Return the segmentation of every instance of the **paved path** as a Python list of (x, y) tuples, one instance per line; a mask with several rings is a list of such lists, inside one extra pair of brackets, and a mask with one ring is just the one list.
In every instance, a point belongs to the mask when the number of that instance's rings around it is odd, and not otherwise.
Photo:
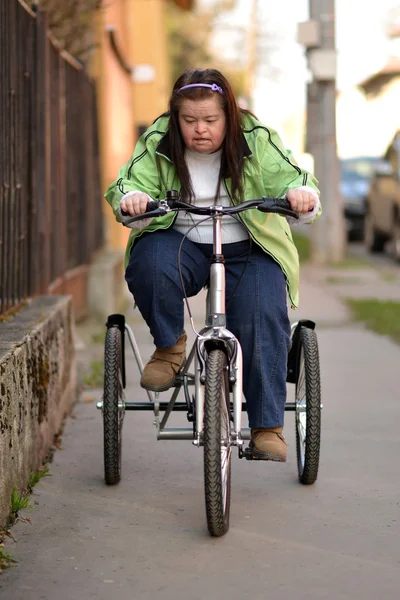
[[(323, 385), (323, 428), (320, 474), (315, 486), (307, 487), (297, 483), (294, 414), (287, 413), (285, 432), (289, 443), (288, 463), (280, 464), (239, 461), (235, 454), (233, 462), (231, 529), (223, 539), (211, 539), (206, 532), (201, 453), (188, 442), (156, 442), (150, 413), (127, 413), (123, 433), (123, 479), (117, 487), (106, 487), (103, 481), (101, 414), (94, 408), (102, 390), (85, 391), (65, 427), (61, 450), (56, 453), (50, 468), (52, 475), (38, 483), (32, 497), (33, 509), (28, 513), (33, 524), (19, 523), (12, 529), (18, 543), (7, 543), (7, 548), (20, 562), (0, 576), (0, 598), (6, 600), (141, 600), (190, 598), (194, 600), (250, 599), (255, 600), (347, 600), (356, 598), (398, 600), (400, 591), (400, 494), (398, 457), (400, 412), (399, 383), (400, 347), (349, 322), (349, 315), (335, 292), (313, 273), (305, 271), (302, 284), (302, 309), (290, 318), (308, 317), (317, 320)], [(145, 400), (146, 394), (137, 385), (138, 377), (132, 360), (128, 359), (128, 399)], [(133, 312), (129, 316), (146, 359), (151, 350), (151, 339)], [(81, 360), (100, 352), (87, 343), (79, 352)], [(89, 332), (80, 329), (81, 340), (90, 340)], [(184, 414), (173, 415), (183, 425)], [(196, 315), (203, 305), (197, 301)]]

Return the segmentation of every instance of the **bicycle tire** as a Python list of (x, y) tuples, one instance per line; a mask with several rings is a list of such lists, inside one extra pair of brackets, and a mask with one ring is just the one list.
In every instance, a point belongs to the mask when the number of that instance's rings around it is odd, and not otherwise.
[(232, 451), (230, 443), (230, 410), (228, 372), (228, 364), (226, 355), (221, 349), (213, 349), (208, 355), (206, 363), (205, 399), (204, 416), (204, 469), (205, 499), (208, 531), (211, 535), (217, 537), (224, 535), (229, 530), (230, 501), (231, 491), (231, 455)]
[(300, 331), (298, 370), (295, 393), (296, 417), (296, 449), (299, 481), (303, 484), (310, 485), (316, 481), (318, 475), (320, 451), (321, 423), (321, 391), (319, 355), (317, 337), (314, 330), (302, 327)]
[(104, 367), (103, 419), (104, 437), (104, 464), (105, 482), (109, 485), (115, 485), (120, 481), (121, 475), (122, 441), (123, 407), (122, 358), (122, 333), (118, 327), (109, 327), (106, 333), (105, 344)]

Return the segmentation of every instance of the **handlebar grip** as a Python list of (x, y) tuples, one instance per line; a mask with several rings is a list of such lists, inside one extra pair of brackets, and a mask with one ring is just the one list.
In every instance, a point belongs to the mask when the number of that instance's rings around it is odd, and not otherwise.
[[(286, 199), (288, 198), (280, 198), (282, 199), (278, 199), (275, 201), (275, 205), (277, 206), (285, 209), (292, 210), (291, 207), (290, 202)], [(308, 212), (312, 212), (314, 208), (310, 208)]]
[(122, 218), (122, 225), (127, 226), (137, 221), (145, 219), (150, 219), (161, 216), (164, 216), (167, 212), (164, 207), (157, 202), (152, 200), (147, 203), (145, 212), (134, 216), (130, 215), (124, 211), (121, 210)]
[[(147, 203), (145, 212), (151, 212), (157, 210), (159, 207), (159, 203), (155, 201), (152, 200)], [(130, 215), (129, 213), (121, 209), (121, 213), (122, 217), (129, 217)]]
[(261, 212), (272, 213), (276, 213), (285, 216), (294, 217), (292, 218), (298, 219), (299, 215), (292, 209), (289, 201), (285, 198), (264, 198), (264, 202), (257, 207)]
[(291, 207), (289, 200), (286, 198), (275, 199), (274, 205), (277, 207), (289, 210), (292, 210)]
[(146, 208), (146, 212), (150, 212), (155, 210), (159, 208), (159, 203), (155, 201), (152, 200), (148, 202)]

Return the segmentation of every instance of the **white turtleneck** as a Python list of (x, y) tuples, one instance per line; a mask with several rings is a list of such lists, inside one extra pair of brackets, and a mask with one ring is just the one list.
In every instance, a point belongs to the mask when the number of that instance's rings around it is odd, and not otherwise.
[[(194, 196), (193, 205), (207, 207), (213, 205), (217, 187), (220, 168), (222, 150), (209, 154), (205, 154), (186, 149), (185, 158), (191, 179)], [(194, 223), (198, 223), (197, 227), (193, 228), (187, 236), (189, 240), (199, 243), (213, 244), (213, 225), (212, 218), (204, 221), (205, 217), (201, 215), (190, 214), (180, 210), (172, 228), (185, 235)], [(242, 224), (232, 217), (225, 216), (222, 220), (222, 243), (231, 243), (248, 239), (248, 233)], [(221, 184), (218, 204), (224, 206), (232, 206), (231, 201), (223, 184)]]

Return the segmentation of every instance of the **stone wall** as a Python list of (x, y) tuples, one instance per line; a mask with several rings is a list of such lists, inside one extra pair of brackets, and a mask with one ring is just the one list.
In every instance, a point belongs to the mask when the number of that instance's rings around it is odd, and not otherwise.
[(70, 296), (42, 296), (34, 299), (16, 314), (0, 324), (0, 526), (5, 524), (9, 513), (11, 493), (14, 487), (21, 491), (28, 486), (30, 474), (37, 471), (49, 450), (66, 414), (70, 411), (76, 397), (76, 367), (74, 341), (74, 318)]

